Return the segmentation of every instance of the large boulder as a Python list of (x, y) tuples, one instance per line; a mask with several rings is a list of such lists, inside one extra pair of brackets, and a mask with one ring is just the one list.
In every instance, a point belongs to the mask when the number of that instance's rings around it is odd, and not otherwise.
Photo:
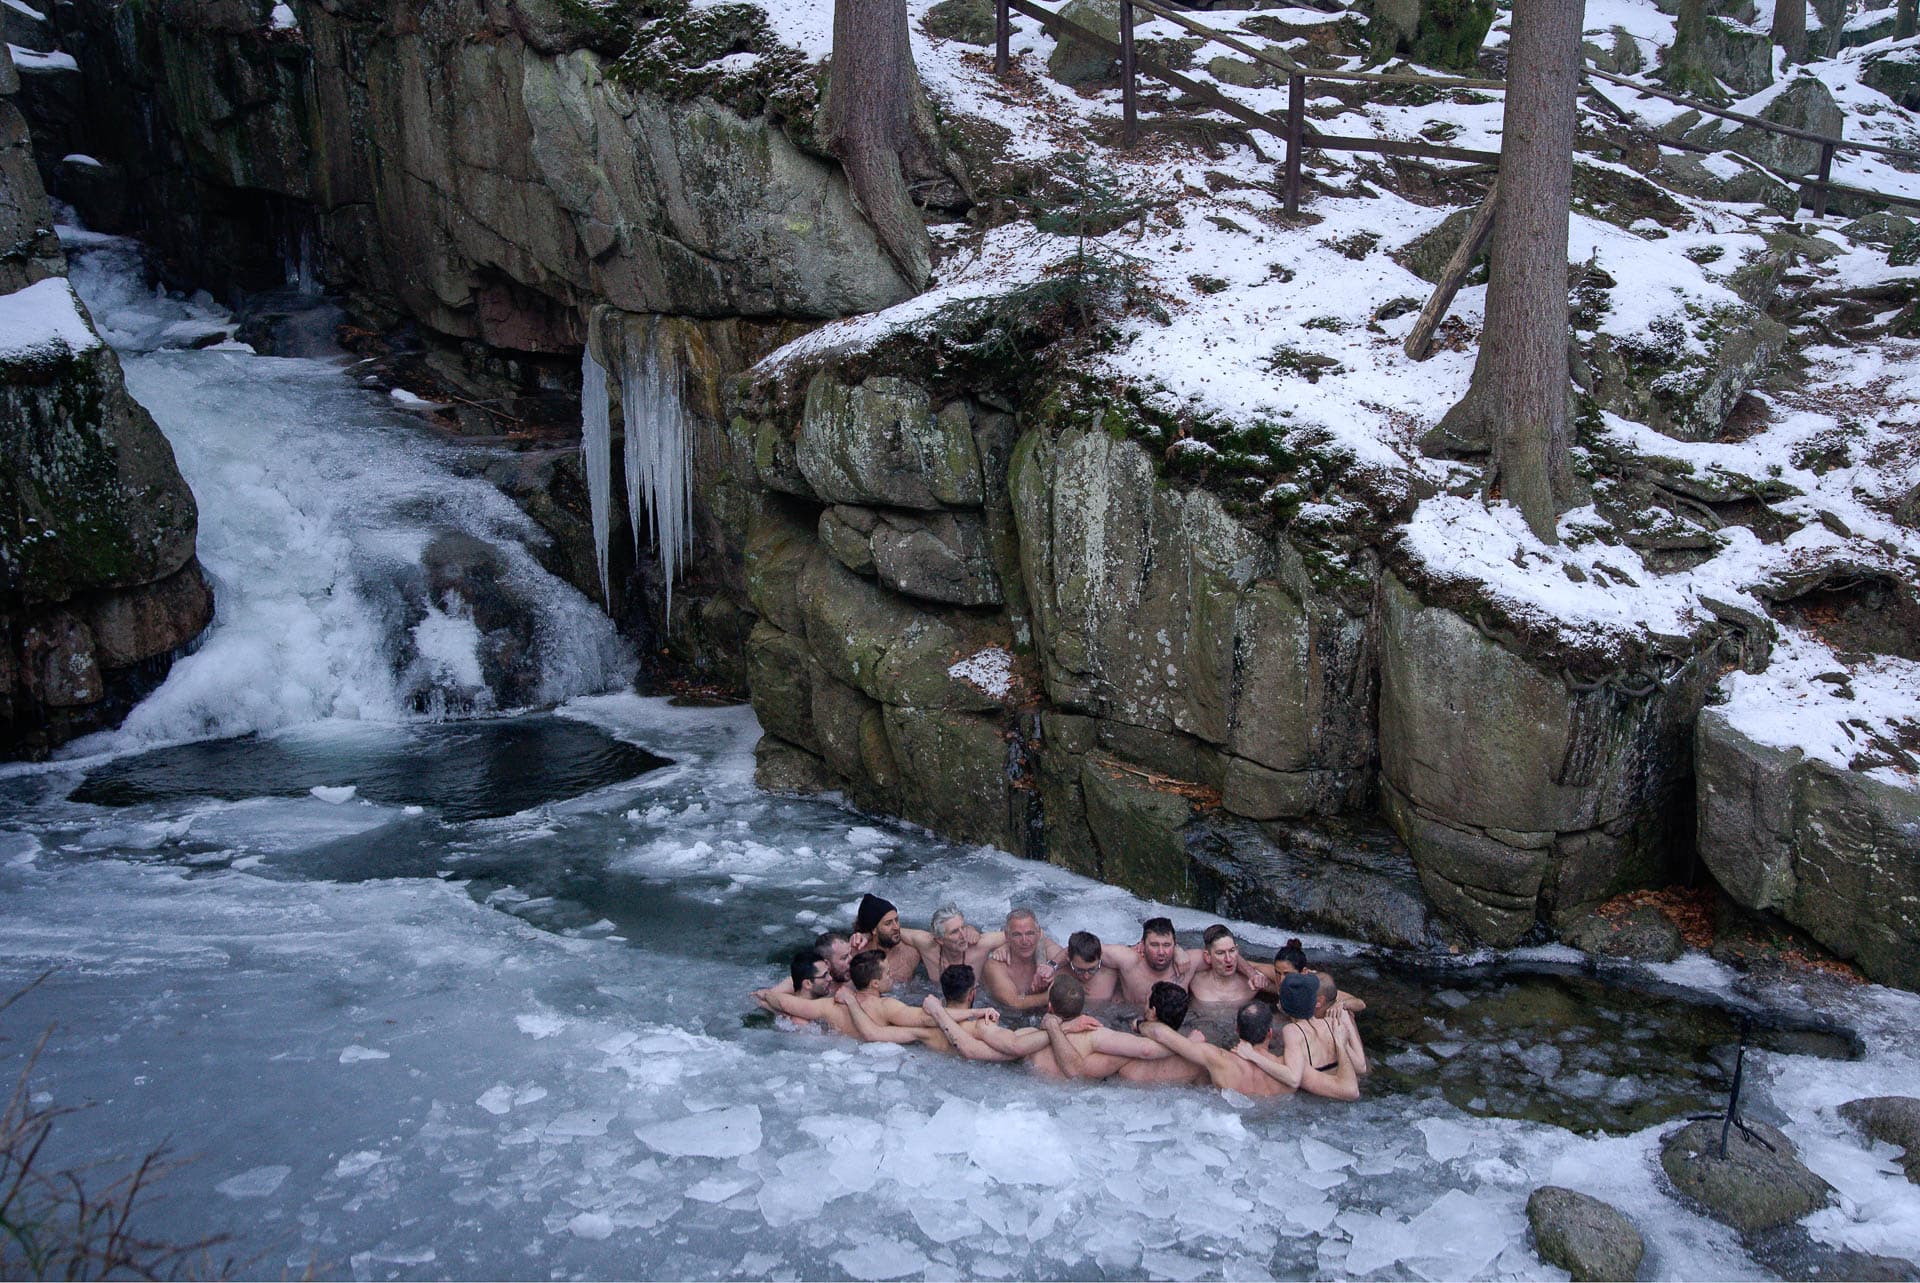
[(1675, 1131), (1662, 1144), (1661, 1165), (1676, 1190), (1720, 1220), (1748, 1234), (1784, 1226), (1828, 1204), (1833, 1189), (1799, 1161), (1793, 1142), (1775, 1128), (1755, 1122), (1747, 1125), (1765, 1144), (1750, 1138), (1742, 1128), (1728, 1129), (1725, 1153), (1721, 1153), (1722, 1124), (1718, 1119), (1697, 1121)]
[[(878, 310), (911, 294), (860, 213), (838, 167), (802, 152), (766, 118), (746, 118), (705, 98), (673, 103), (646, 93), (628, 93), (608, 84), (597, 56), (584, 50), (545, 60), (516, 51), (518, 103), (524, 112), (541, 195), (530, 193), (514, 198), (557, 201), (593, 266), (591, 285), (606, 300), (629, 311), (706, 315), (834, 316)], [(483, 110), (493, 101), (478, 82), (464, 100)], [(513, 221), (494, 225), (511, 237)]]
[(1704, 693), (1707, 667), (1689, 662), (1667, 687), (1633, 696), (1604, 684), (1579, 690), (1550, 669), (1498, 644), (1453, 609), (1425, 603), (1392, 575), (1384, 583), (1380, 703), (1381, 764), (1387, 815), (1411, 850), (1429, 893), (1447, 916), (1496, 946), (1516, 944), (1544, 909), (1560, 922), (1656, 875), (1660, 842), (1646, 821), (1662, 812), (1689, 768), (1688, 730)]
[(851, 387), (822, 372), (810, 382), (794, 456), (800, 471), (821, 499), (844, 504), (878, 504), (923, 510), (954, 506), (978, 506), (985, 500), (980, 461), (967, 405), (958, 401), (935, 413), (927, 393), (915, 383), (883, 375)]
[(1902, 1096), (1884, 1096), (1849, 1101), (1839, 1107), (1840, 1114), (1869, 1137), (1899, 1147), (1904, 1151), (1898, 1159), (1910, 1181), (1920, 1183), (1920, 1099)]
[[(1780, 172), (1797, 175), (1812, 175), (1819, 166), (1821, 147), (1816, 142), (1718, 118), (1710, 118), (1686, 130), (1684, 137), (1688, 143), (1716, 150), (1730, 150), (1752, 158)], [(1762, 120), (1830, 138), (1841, 137), (1846, 116), (1827, 87), (1811, 75), (1799, 75), (1755, 114)], [(1675, 124), (1689, 120), (1684, 115)]]
[(1010, 483), (1024, 581), (1048, 694), (1056, 706), (1156, 733), (1189, 737), (1273, 773), (1327, 773), (1291, 783), (1318, 796), (1348, 799), (1363, 791), (1373, 746), (1370, 707), (1373, 686), (1370, 634), (1365, 623), (1317, 592), (1289, 547), (1257, 536), (1202, 490), (1183, 492), (1157, 484), (1152, 462), (1139, 445), (1097, 429), (1071, 428), (1052, 439), (1041, 428), (1024, 435), (1014, 453)]
[[(1108, 80), (1115, 72), (1117, 60), (1111, 52), (1080, 40), (1066, 39), (1058, 42), (1048, 61), (1048, 74), (1058, 82), (1074, 88)], [(1116, 44), (1119, 38), (1119, 0), (1070, 0), (1060, 11), (1061, 19), (1084, 28)]]
[[(1652, 331), (1625, 337), (1598, 333), (1587, 354), (1590, 365), (1589, 390), (1601, 406), (1684, 441), (1713, 440), (1718, 436), (1737, 402), (1771, 373), (1787, 349), (1790, 335), (1785, 325), (1756, 309), (1732, 304), (1688, 323), (1677, 322), (1671, 339)], [(1754, 187), (1756, 199), (1767, 195), (1763, 185)]]
[(1531, 1192), (1526, 1209), (1536, 1247), (1543, 1261), (1568, 1271), (1575, 1283), (1635, 1280), (1644, 1254), (1644, 1240), (1631, 1221), (1612, 1206), (1589, 1195), (1561, 1187), (1543, 1186)]
[(1728, 90), (1739, 98), (1760, 92), (1772, 84), (1772, 47), (1769, 33), (1738, 20), (1707, 11), (1704, 5), (1682, 4), (1673, 44), (1662, 51), (1659, 79), (1677, 91), (1702, 97), (1723, 98)]
[(1701, 714), (1695, 738), (1699, 851), (1704, 862), (1730, 896), (1745, 907), (1776, 912), (1879, 981), (1920, 989), (1920, 804), (1920, 792), (1805, 756), (1800, 750), (1771, 747), (1739, 729), (1723, 709), (1708, 708)]
[(1900, 48), (1872, 54), (1863, 62), (1859, 74), (1861, 82), (1887, 96), (1897, 105), (1907, 110), (1920, 110), (1920, 46), (1908, 45)]
[(881, 583), (907, 596), (962, 606), (1001, 605), (1006, 598), (992, 560), (991, 538), (984, 516), (966, 512), (912, 513), (839, 505), (823, 511), (819, 526), (820, 541), (849, 569), (877, 577)]

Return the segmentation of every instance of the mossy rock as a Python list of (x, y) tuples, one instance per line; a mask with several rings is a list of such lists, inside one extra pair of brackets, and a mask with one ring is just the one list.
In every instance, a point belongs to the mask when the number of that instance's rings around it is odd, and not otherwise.
[(927, 34), (933, 37), (981, 46), (991, 46), (995, 40), (995, 7), (991, 0), (941, 0), (927, 11), (922, 23)]

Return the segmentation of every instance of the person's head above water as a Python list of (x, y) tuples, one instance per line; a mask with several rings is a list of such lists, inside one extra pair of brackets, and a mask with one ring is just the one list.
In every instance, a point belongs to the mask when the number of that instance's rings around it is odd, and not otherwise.
[(940, 975), (940, 985), (943, 1003), (949, 1007), (965, 1007), (970, 1005), (977, 985), (977, 979), (973, 966), (962, 964), (956, 964), (945, 968)]
[(1068, 968), (1083, 985), (1091, 983), (1100, 970), (1102, 955), (1102, 943), (1095, 934), (1084, 931), (1075, 931), (1069, 938), (1067, 949)]
[(1317, 1012), (1319, 1004), (1320, 978), (1311, 974), (1290, 974), (1282, 980), (1279, 988), (1280, 1008), (1289, 1018), (1304, 1019), (1314, 1016)]
[(1338, 984), (1332, 976), (1325, 972), (1317, 972), (1318, 991), (1316, 997), (1316, 1016), (1325, 1015), (1337, 1002), (1339, 994)]
[(1236, 1012), (1236, 1032), (1241, 1040), (1256, 1046), (1264, 1045), (1272, 1033), (1273, 1009), (1264, 1002), (1256, 1000), (1242, 1005)]
[(852, 950), (846, 934), (830, 929), (815, 937), (814, 946), (828, 961), (829, 973), (836, 982), (845, 983), (848, 979), (848, 964), (852, 955)]
[(826, 997), (831, 988), (832, 981), (827, 960), (816, 948), (809, 947), (796, 952), (790, 961), (790, 975), (796, 995), (805, 998)]
[(956, 905), (946, 904), (937, 909), (932, 916), (930, 924), (931, 933), (940, 944), (950, 950), (959, 951), (965, 948), (967, 922), (963, 914)]
[(1085, 988), (1070, 972), (1061, 972), (1053, 978), (1048, 991), (1048, 1010), (1062, 1020), (1072, 1020), (1083, 1014), (1085, 1007)]
[(1282, 976), (1307, 970), (1306, 958), (1301, 941), (1297, 938), (1289, 938), (1277, 953), (1273, 964), (1275, 973)]
[(864, 934), (871, 940), (889, 948), (899, 943), (901, 938), (897, 909), (890, 901), (869, 892), (862, 897), (856, 913), (853, 928), (855, 934)]
[(876, 986), (884, 978), (886, 971), (886, 958), (884, 953), (876, 949), (869, 949), (853, 956), (849, 963), (849, 973), (850, 981), (856, 991), (865, 992)]
[(1156, 973), (1167, 973), (1173, 965), (1177, 949), (1173, 924), (1167, 917), (1157, 917), (1143, 922), (1140, 950), (1143, 959), (1150, 970)]
[(1147, 1003), (1149, 1016), (1175, 1030), (1180, 1030), (1189, 1009), (1190, 995), (1184, 987), (1170, 981), (1159, 981), (1152, 986)]
[(1222, 975), (1234, 974), (1238, 968), (1239, 956), (1237, 943), (1229, 928), (1221, 924), (1213, 924), (1203, 934), (1203, 946), (1213, 970)]
[(1037, 918), (1031, 909), (1016, 907), (1007, 916), (1005, 924), (1005, 934), (1010, 955), (1024, 960), (1033, 957), (1038, 945), (1041, 934)]

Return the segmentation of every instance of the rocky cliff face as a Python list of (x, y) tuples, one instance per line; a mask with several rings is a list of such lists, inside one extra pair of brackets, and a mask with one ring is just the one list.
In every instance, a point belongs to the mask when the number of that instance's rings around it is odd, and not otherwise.
[[(665, 618), (658, 570), (625, 540), (624, 479), (614, 474), (614, 614), (687, 673), (749, 693), (765, 730), (760, 779), (771, 788), (841, 791), (856, 803), (1059, 864), (1156, 896), (1416, 948), (1574, 933), (1610, 895), (1668, 880), (1696, 831), (1735, 898), (1812, 926), (1848, 918), (1829, 888), (1890, 885), (1914, 865), (1906, 803), (1812, 764), (1778, 762), (1699, 711), (1724, 672), (1764, 667), (1768, 624), (1736, 608), (1683, 634), (1573, 639), (1537, 629), (1470, 582), (1449, 580), (1404, 547), (1417, 487), (1309, 449), (1288, 492), (1337, 500), (1258, 513), (1185, 476), (1126, 400), (1057, 368), (953, 360), (938, 338), (755, 365), (821, 320), (883, 308), (908, 292), (811, 136), (812, 68), (774, 45), (750, 5), (678, 10), (667, 36), (630, 49), (603, 7), (548, 0), (393, 6), (342, 0), (296, 2), (297, 26), (274, 27), (241, 0), (169, 0), (138, 5), (58, 3), (52, 19), (83, 70), (33, 96), (51, 137), (40, 166), (90, 219), (151, 236), (185, 278), (275, 284), (304, 256), (373, 323), (417, 329), (438, 373), (473, 396), (570, 397), (583, 345), (619, 383), (642, 365), (669, 371), (689, 417), (697, 554)], [(1711, 436), (1786, 339), (1758, 310), (1707, 326), (1743, 341), (1711, 349), (1674, 405), (1658, 400), (1636, 358), (1597, 344), (1581, 375), (1595, 403), (1687, 439)], [(598, 596), (581, 467), (570, 441), (550, 439), (494, 475), (555, 537), (553, 567)], [(1818, 937), (1878, 974), (1913, 984), (1899, 957), (1916, 928), (1899, 897)], [(84, 133), (103, 164), (82, 170), (50, 158)]]
[(65, 266), (16, 96), (21, 84), (9, 56), (0, 52), (0, 243), (12, 248), (0, 256), (0, 751), (30, 756), (115, 721), (164, 675), (172, 656), (201, 632), (212, 615), (212, 596), (195, 560), (196, 508), (166, 441), (145, 411), (128, 397), (114, 353), (97, 337), (64, 276)]

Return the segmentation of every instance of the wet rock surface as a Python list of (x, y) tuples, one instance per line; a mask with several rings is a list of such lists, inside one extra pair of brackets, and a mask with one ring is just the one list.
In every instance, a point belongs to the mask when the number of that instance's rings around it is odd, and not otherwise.
[(1839, 1106), (1839, 1113), (1869, 1138), (1899, 1147), (1904, 1151), (1897, 1159), (1910, 1180), (1920, 1183), (1920, 1099), (1900, 1096), (1882, 1096), (1851, 1101)]
[(1727, 892), (1744, 907), (1778, 912), (1844, 958), (1855, 959), (1872, 975), (1906, 987), (1920, 986), (1920, 966), (1910, 945), (1920, 927), (1914, 908), (1920, 897), (1920, 794), (1808, 758), (1798, 751), (1768, 748), (1742, 733), (1719, 711), (1707, 708), (1701, 716), (1696, 741), (1700, 846), (1704, 860)]
[(1720, 1148), (1722, 1125), (1718, 1120), (1702, 1120), (1678, 1129), (1662, 1143), (1661, 1164), (1675, 1189), (1727, 1224), (1748, 1233), (1784, 1226), (1828, 1204), (1834, 1191), (1800, 1162), (1792, 1142), (1776, 1128), (1762, 1123), (1748, 1123), (1757, 1141), (1738, 1128), (1728, 1128), (1724, 1156)]
[(1636, 1279), (1644, 1253), (1644, 1241), (1633, 1223), (1612, 1206), (1587, 1194), (1555, 1186), (1543, 1186), (1530, 1194), (1526, 1211), (1541, 1259), (1568, 1271), (1575, 1282)]

